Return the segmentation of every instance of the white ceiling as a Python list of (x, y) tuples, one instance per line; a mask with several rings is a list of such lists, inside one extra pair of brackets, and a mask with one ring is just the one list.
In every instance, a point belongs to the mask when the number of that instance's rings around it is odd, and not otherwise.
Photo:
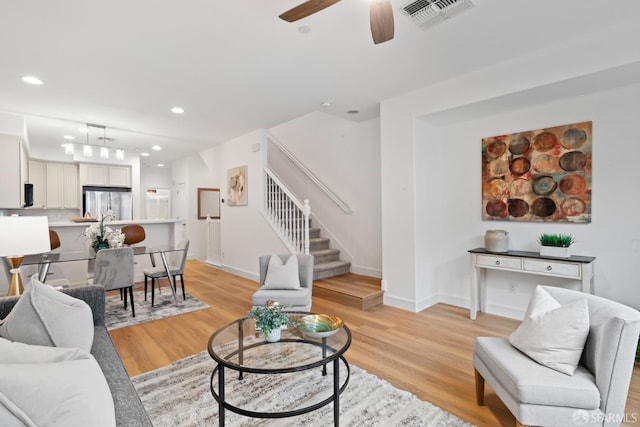
[[(143, 161), (167, 163), (259, 128), (268, 128), (316, 110), (355, 120), (365, 120), (378, 116), (379, 101), (518, 55), (640, 16), (640, 0), (475, 0), (476, 7), (427, 31), (420, 29), (399, 11), (409, 0), (392, 0), (395, 17), (395, 38), (385, 44), (373, 45), (369, 28), (368, 0), (345, 0), (297, 23), (286, 23), (277, 16), (304, 0), (113, 0), (100, 2), (93, 0), (0, 0), (0, 111), (26, 114), (31, 146), (60, 146), (62, 139), (60, 118), (77, 124), (94, 123), (107, 126), (107, 136), (117, 138), (113, 144), (133, 153), (157, 142), (164, 150)], [(22, 75), (36, 75), (46, 84), (33, 87), (20, 81)], [(186, 112), (178, 117), (169, 110), (179, 104)], [(301, 24), (312, 28), (308, 35), (297, 32)], [(332, 102), (330, 109), (319, 106), (324, 101)], [(361, 114), (347, 115), (347, 110), (359, 110)]]

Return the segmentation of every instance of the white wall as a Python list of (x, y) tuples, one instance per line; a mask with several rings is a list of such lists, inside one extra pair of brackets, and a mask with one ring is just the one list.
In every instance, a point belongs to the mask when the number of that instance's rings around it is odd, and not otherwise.
[[(268, 131), (329, 188), (335, 193), (354, 211), (350, 214), (345, 213), (330, 199), (319, 192), (301, 194), (296, 187), (291, 187), (297, 196), (310, 199), (312, 214), (317, 219), (315, 225), (332, 233), (322, 235), (332, 239), (332, 247), (342, 250), (341, 258), (352, 261), (351, 272), (378, 277), (382, 275), (381, 223), (380, 168), (379, 119), (357, 122), (340, 118), (321, 112), (314, 112), (272, 128)], [(294, 182), (285, 174), (281, 174), (285, 184)], [(308, 184), (300, 179), (303, 191), (308, 191)]]
[[(222, 197), (225, 201), (221, 206), (221, 234), (222, 268), (226, 270), (251, 279), (258, 280), (258, 257), (263, 254), (288, 252), (285, 246), (277, 237), (262, 215), (260, 210), (262, 182), (262, 151), (252, 152), (252, 146), (262, 141), (262, 131), (258, 130), (243, 136), (239, 137), (200, 153), (203, 162), (211, 168), (211, 182), (205, 187), (220, 188)], [(227, 170), (239, 166), (248, 165), (248, 183), (247, 188), (248, 206), (230, 206), (226, 203), (227, 197)], [(205, 237), (204, 232), (198, 238)]]
[[(634, 42), (640, 35), (640, 22), (636, 19), (633, 25), (620, 25), (578, 40), (561, 41), (552, 48), (531, 54), (384, 102), (381, 106), (383, 269), (387, 289), (385, 303), (419, 311), (439, 300), (468, 307), (470, 274), (468, 249), (482, 246), (485, 229), (502, 228), (510, 231), (513, 249), (537, 251), (536, 238), (541, 232), (569, 232), (577, 236), (576, 253), (596, 256), (595, 293), (640, 308), (640, 293), (636, 292), (640, 246), (640, 226), (636, 216), (640, 203), (633, 190), (636, 157), (640, 154), (635, 126), (640, 96), (638, 81), (640, 66), (640, 50)], [(481, 221), (480, 168), (480, 142), (482, 137), (554, 126), (588, 120), (593, 121), (593, 219), (591, 224), (549, 224)], [(521, 317), (535, 283), (564, 283), (541, 277), (489, 272), (488, 311), (513, 317)], [(393, 205), (398, 196), (407, 201), (407, 211)], [(518, 283), (516, 294), (506, 294), (507, 282)]]
[(189, 258), (206, 259), (206, 221), (197, 219), (197, 187), (211, 187), (214, 180), (214, 173), (209, 170), (201, 157), (197, 156), (193, 156), (184, 158), (172, 163), (171, 203), (172, 217), (185, 220), (185, 227), (180, 238), (190, 239)]

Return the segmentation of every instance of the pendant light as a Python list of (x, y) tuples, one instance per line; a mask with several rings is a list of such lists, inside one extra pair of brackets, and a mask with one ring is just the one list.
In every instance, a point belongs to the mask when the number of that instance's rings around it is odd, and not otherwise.
[(108, 159), (109, 157), (109, 149), (106, 145), (106, 127), (103, 127), (103, 136), (102, 141), (103, 139), (103, 145), (100, 149), (100, 157), (103, 159)]
[(86, 157), (92, 157), (92, 148), (90, 144), (89, 146), (89, 125), (87, 122), (86, 127), (86, 143), (83, 147), (83, 156)]

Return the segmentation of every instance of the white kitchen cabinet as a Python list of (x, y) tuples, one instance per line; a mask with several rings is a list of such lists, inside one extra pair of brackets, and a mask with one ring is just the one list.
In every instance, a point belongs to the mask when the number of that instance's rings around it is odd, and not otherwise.
[(131, 187), (131, 174), (130, 167), (126, 166), (108, 166), (109, 174), (109, 185), (112, 186)]
[(24, 182), (24, 176), (26, 165), (24, 161), (25, 159), (23, 152), (22, 142), (19, 136), (2, 134), (0, 137), (0, 145), (4, 159), (3, 166), (0, 170), (0, 182), (2, 182), (2, 191), (0, 191), (0, 208), (20, 208), (23, 206)]
[(79, 193), (78, 168), (76, 164), (53, 163), (31, 160), (29, 163), (29, 182), (33, 184), (34, 188), (34, 207), (51, 208), (62, 208), (77, 209), (80, 207), (79, 202), (80, 198)]
[(78, 172), (78, 165), (64, 164), (62, 169), (63, 197), (63, 204), (65, 208), (80, 208), (79, 170)]
[(46, 163), (39, 161), (30, 160), (29, 165), (28, 182), (33, 184), (33, 207), (38, 208), (44, 208), (46, 205)]
[(79, 208), (78, 168), (75, 164), (47, 163), (47, 187), (46, 197), (47, 203), (47, 208)]
[(82, 186), (100, 186), (123, 187), (131, 187), (131, 171), (129, 166), (116, 166), (108, 165), (86, 164), (80, 164), (80, 181)]

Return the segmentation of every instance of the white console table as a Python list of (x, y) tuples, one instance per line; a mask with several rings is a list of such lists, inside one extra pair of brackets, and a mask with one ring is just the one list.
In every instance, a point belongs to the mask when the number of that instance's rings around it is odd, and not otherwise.
[(595, 257), (583, 256), (572, 256), (568, 258), (561, 258), (542, 256), (537, 252), (515, 251), (510, 251), (502, 253), (490, 252), (483, 248), (469, 250), (473, 273), (471, 282), (470, 297), (470, 318), (475, 321), (478, 311), (484, 311), (485, 307), (485, 270), (490, 269), (565, 278), (580, 281), (582, 285), (582, 291), (586, 293), (592, 293), (594, 272), (593, 265)]

